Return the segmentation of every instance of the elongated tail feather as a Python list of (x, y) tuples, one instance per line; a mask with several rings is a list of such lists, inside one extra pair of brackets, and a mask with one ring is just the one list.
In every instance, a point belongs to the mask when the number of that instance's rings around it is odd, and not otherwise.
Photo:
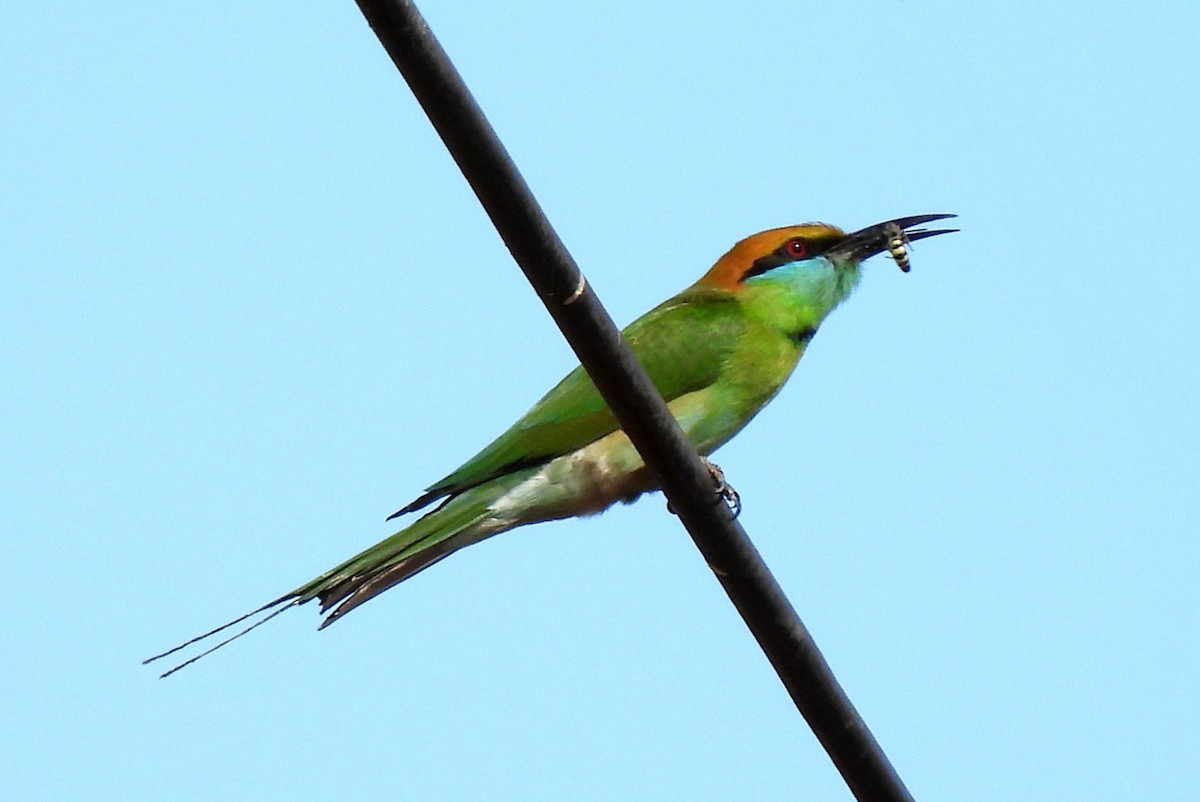
[(219, 642), (179, 664), (174, 666), (160, 675), (160, 678), (165, 678), (239, 638), (269, 621), (297, 603), (295, 600), (291, 600), (284, 598), (271, 603), (200, 636), (194, 638), (161, 654), (154, 656), (143, 661), (144, 665), (181, 650), (194, 643), (200, 642), (217, 633), (225, 630), (256, 614), (269, 610), (285, 602), (290, 602), (285, 606), (278, 608), (231, 636)]
[(322, 613), (337, 606), (323, 624), (323, 628), (358, 606), (458, 549), (511, 527), (489, 519), (490, 503), (505, 491), (508, 482), (497, 482), (468, 491), (421, 518), (405, 529), (295, 591), (301, 604), (315, 598), (320, 601)]
[(367, 601), (459, 549), (525, 522), (496, 520), (492, 514), (492, 504), (524, 477), (520, 474), (498, 479), (460, 494), (414, 522), (409, 526), (296, 589), (244, 615), (144, 661), (150, 663), (207, 640), (260, 614), (267, 614), (232, 635), (163, 673), (165, 677), (238, 639), (291, 607), (318, 600), (323, 613), (336, 607), (320, 625), (321, 630)]
[[(293, 596), (290, 594), (279, 598), (213, 629), (192, 638), (168, 650), (143, 660), (142, 664), (145, 665), (178, 652), (192, 645), (206, 640), (214, 635), (218, 634), (254, 616), (272, 609), (290, 600), (294, 605)], [(250, 631), (276, 615), (283, 610), (277, 610), (264, 618), (247, 627), (243, 631), (190, 659), (186, 662), (173, 668), (160, 676), (165, 677), (210, 652)]]

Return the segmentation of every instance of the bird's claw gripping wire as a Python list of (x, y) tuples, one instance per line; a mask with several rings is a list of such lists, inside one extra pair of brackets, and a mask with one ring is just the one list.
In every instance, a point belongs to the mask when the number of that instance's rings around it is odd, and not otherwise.
[[(701, 459), (713, 480), (717, 498), (728, 505), (735, 520), (740, 514), (742, 507), (739, 494), (726, 480), (722, 469), (703, 455)], [(677, 514), (668, 500), (667, 508), (670, 513)]]
[(716, 464), (705, 458), (701, 458), (713, 479), (718, 497), (728, 505), (734, 518), (739, 516), (742, 508), (739, 494), (726, 480), (722, 469)]

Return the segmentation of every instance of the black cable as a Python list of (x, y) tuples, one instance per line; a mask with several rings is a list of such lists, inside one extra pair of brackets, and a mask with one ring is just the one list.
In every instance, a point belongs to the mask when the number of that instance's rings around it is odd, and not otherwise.
[(715, 493), (713, 479), (563, 245), (477, 104), (414, 4), (403, 0), (357, 0), (360, 9), (404, 78), (489, 215), (498, 232), (651, 471), (660, 479), (665, 495), (782, 680), (794, 701), (858, 800), (911, 800), (911, 796), (833, 675), (800, 619), (746, 534)]

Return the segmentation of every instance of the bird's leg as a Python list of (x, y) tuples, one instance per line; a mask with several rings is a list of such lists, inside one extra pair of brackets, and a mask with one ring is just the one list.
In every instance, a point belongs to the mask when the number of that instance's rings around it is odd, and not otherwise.
[[(728, 504), (735, 519), (740, 515), (741, 509), (740, 494), (726, 481), (722, 468), (702, 455), (701, 459), (713, 480), (718, 498)], [(675, 510), (668, 500), (667, 508), (670, 513), (675, 514)]]

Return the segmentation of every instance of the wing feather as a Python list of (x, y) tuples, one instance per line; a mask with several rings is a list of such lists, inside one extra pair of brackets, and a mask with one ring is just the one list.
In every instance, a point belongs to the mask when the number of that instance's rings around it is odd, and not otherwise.
[[(737, 300), (732, 292), (694, 287), (670, 299), (629, 325), (622, 333), (666, 402), (708, 386), (717, 380), (723, 364), (745, 327), (741, 316), (736, 313)], [(396, 514), (411, 512), (439, 498), (451, 496), (513, 470), (534, 466), (579, 448), (616, 430), (617, 422), (583, 368), (578, 366), (503, 434), (451, 474), (428, 488), (424, 494)]]

